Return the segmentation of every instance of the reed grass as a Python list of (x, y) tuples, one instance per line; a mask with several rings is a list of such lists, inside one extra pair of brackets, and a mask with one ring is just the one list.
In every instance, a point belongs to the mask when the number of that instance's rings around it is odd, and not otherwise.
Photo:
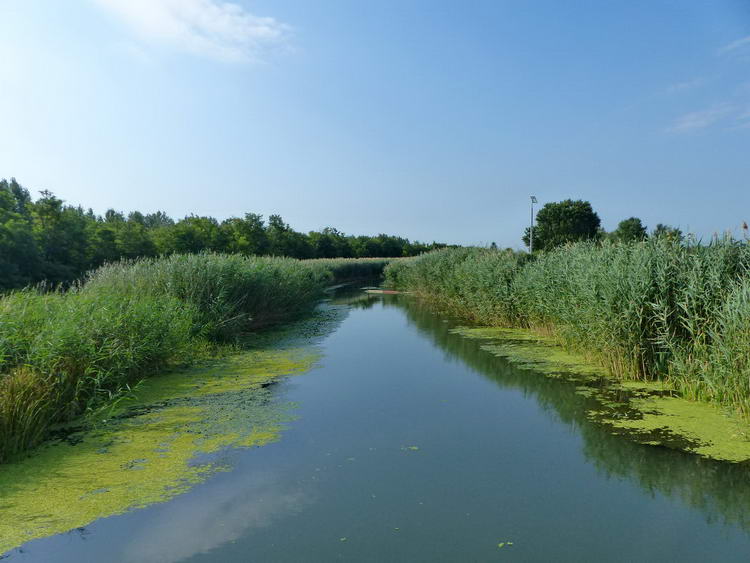
[(0, 297), (0, 463), (41, 442), (55, 424), (66, 422), (115, 400), (139, 381), (166, 369), (196, 361), (211, 343), (233, 342), (246, 331), (303, 314), (316, 305), (327, 285), (353, 277), (380, 275), (388, 260), (304, 260), (205, 253), (110, 263), (89, 274), (85, 281), (65, 291), (45, 291), (43, 287), (19, 290)]
[(385, 267), (389, 264), (409, 259), (404, 258), (322, 258), (320, 259), (314, 259), (304, 260), (303, 263), (309, 267), (330, 272), (333, 282), (341, 282), (358, 280), (377, 279), (382, 277)]
[(704, 245), (691, 240), (683, 244), (664, 238), (632, 243), (579, 243), (535, 256), (484, 249), (450, 249), (437, 251), (386, 267), (386, 283), (415, 292), (459, 316), (487, 325), (529, 328), (555, 336), (566, 348), (582, 353), (618, 377), (665, 381), (689, 398), (723, 404), (750, 416), (750, 249), (746, 243), (721, 238)]

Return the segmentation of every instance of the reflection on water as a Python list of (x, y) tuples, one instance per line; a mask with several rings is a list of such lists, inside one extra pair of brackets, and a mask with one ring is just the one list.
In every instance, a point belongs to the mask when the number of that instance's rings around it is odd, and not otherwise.
[(482, 349), (480, 342), (450, 333), (453, 323), (447, 323), (445, 318), (412, 298), (388, 298), (388, 305), (404, 310), (410, 323), (442, 349), (448, 358), (460, 360), (503, 388), (515, 388), (537, 401), (554, 418), (583, 436), (583, 455), (606, 477), (622, 477), (636, 483), (649, 495), (657, 493), (678, 498), (689, 506), (700, 509), (708, 522), (722, 522), (739, 525), (746, 530), (750, 530), (750, 464), (723, 463), (667, 449), (636, 444), (591, 421), (587, 412), (598, 407), (597, 402), (579, 394), (575, 385), (569, 382), (547, 377), (513, 366)]
[(277, 519), (300, 511), (313, 500), (301, 487), (280, 482), (277, 476), (267, 473), (257, 473), (243, 480), (243, 488), (227, 487), (214, 491), (209, 503), (201, 496), (193, 497), (178, 505), (167, 505), (161, 514), (161, 518), (148, 527), (140, 529), (125, 547), (122, 560), (127, 563), (159, 562), (166, 563), (181, 561), (195, 554), (207, 553), (212, 549), (238, 539), (250, 530), (268, 527)]

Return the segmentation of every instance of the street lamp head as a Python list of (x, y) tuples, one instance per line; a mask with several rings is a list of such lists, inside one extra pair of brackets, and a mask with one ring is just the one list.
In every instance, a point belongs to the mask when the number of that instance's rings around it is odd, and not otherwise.
[(533, 203), (537, 203), (537, 199), (534, 195), (530, 196), (532, 204)]

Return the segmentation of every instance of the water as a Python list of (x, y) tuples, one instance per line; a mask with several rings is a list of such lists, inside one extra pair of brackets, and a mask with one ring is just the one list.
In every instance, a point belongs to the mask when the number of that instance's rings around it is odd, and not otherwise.
[(273, 389), (280, 399), (296, 402), (298, 419), (289, 425), (280, 441), (258, 448), (222, 451), (222, 461), (231, 468), (168, 502), (97, 521), (81, 530), (33, 541), (7, 555), (10, 561), (110, 562), (427, 561), (741, 561), (750, 560), (750, 483), (747, 466), (716, 463), (667, 449), (637, 445), (586, 420), (586, 399), (577, 394), (572, 384), (518, 368), (479, 349), (480, 343), (448, 332), (453, 322), (435, 315), (406, 296), (357, 297), (342, 324), (321, 343), (324, 356), (319, 366), (304, 375), (288, 378)]

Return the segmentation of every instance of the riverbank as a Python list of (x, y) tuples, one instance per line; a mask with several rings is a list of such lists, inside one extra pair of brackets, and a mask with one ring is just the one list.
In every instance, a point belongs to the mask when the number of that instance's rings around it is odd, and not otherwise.
[(523, 253), (482, 249), (453, 249), (438, 251), (386, 267), (386, 283), (393, 288), (408, 290), (458, 317), (486, 326), (527, 328), (551, 338), (622, 380), (660, 381), (686, 398), (720, 404), (744, 416), (750, 415), (750, 281), (750, 249), (746, 243), (729, 240), (714, 241), (710, 245), (680, 244), (664, 238), (629, 244), (577, 244), (531, 257)]
[(246, 331), (287, 320), (309, 312), (320, 299), (326, 286), (347, 279), (373, 277), (381, 273), (388, 259), (342, 259), (301, 261), (293, 259), (205, 253), (128, 261), (107, 265), (91, 273), (85, 281), (65, 291), (20, 290), (0, 297), (0, 464), (41, 443), (55, 426), (110, 405), (126, 395), (140, 381), (155, 374), (195, 364), (224, 353)]
[(299, 375), (311, 369), (320, 358), (319, 340), (335, 329), (345, 315), (344, 308), (328, 306), (302, 319), (250, 335), (242, 350), (192, 368), (177, 371), (144, 380), (134, 395), (125, 398), (89, 419), (84, 427), (69, 426), (58, 439), (46, 441), (32, 455), (0, 466), (0, 554), (31, 540), (82, 528), (93, 521), (173, 499), (219, 472), (227, 469), (219, 454), (227, 449), (258, 447), (277, 441), (287, 424), (295, 418), (294, 405), (279, 398), (274, 387), (282, 378)]
[(555, 379), (560, 379), (575, 385), (576, 393), (587, 399), (587, 418), (614, 434), (641, 444), (662, 447), (693, 454), (716, 461), (735, 463), (750, 462), (750, 426), (745, 419), (715, 405), (683, 399), (661, 382), (624, 381), (606, 377), (602, 368), (588, 362), (580, 355), (564, 351), (551, 337), (546, 337), (527, 329), (512, 329), (485, 327), (456, 327), (451, 331), (463, 338), (478, 340), (482, 351), (502, 358), (518, 367)]

